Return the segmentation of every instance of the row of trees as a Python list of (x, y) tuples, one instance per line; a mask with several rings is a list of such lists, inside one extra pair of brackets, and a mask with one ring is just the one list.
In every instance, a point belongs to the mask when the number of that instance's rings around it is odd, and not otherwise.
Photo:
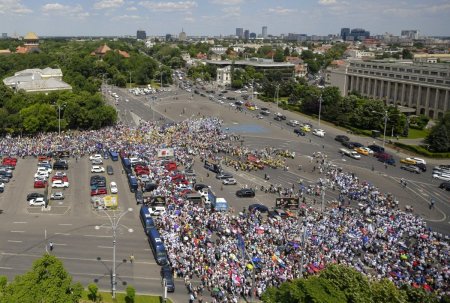
[(447, 111), (444, 115), (438, 122), (431, 130), (425, 141), (429, 145), (429, 149), (436, 152), (450, 152), (450, 111)]
[(420, 288), (414, 288), (410, 286), (405, 286), (399, 289), (388, 279), (376, 280), (371, 281), (364, 275), (352, 268), (341, 265), (330, 265), (317, 276), (310, 276), (304, 279), (297, 279), (290, 282), (286, 282), (277, 288), (273, 287), (266, 290), (262, 297), (263, 302), (270, 303), (284, 302), (285, 303), (295, 303), (299, 302), (310, 303), (345, 303), (349, 302), (354, 303), (419, 303), (428, 302), (426, 303), (450, 302), (450, 297), (446, 296), (440, 299), (433, 293), (427, 292)]

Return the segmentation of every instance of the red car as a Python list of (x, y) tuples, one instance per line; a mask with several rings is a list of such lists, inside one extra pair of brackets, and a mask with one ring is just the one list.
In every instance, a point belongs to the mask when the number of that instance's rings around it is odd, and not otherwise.
[(39, 157), (38, 155), (38, 162), (45, 161), (50, 161), (51, 159), (52, 158), (44, 155), (40, 155)]
[(171, 181), (173, 182), (173, 183), (178, 185), (179, 184), (183, 184), (188, 185), (189, 183), (189, 181), (185, 179), (178, 179), (176, 180)]
[(2, 162), (3, 165), (7, 165), (16, 166), (17, 162), (17, 158), (7, 157), (3, 159)]
[(107, 193), (107, 189), (105, 188), (99, 188), (95, 189), (91, 190), (90, 196), (91, 194), (91, 196), (102, 195), (106, 195)]
[(45, 188), (47, 184), (47, 182), (45, 181), (35, 181), (34, 184), (34, 188)]
[(62, 176), (56, 175), (52, 177), (52, 181), (58, 180), (62, 180), (63, 182), (67, 182), (69, 181), (67, 176)]

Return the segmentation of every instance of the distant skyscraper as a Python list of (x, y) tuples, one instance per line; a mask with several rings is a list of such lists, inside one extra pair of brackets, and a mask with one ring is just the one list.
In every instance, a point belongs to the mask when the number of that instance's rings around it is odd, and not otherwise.
[(250, 34), (249, 30), (245, 30), (244, 33), (244, 39), (249, 40), (250, 36)]
[(256, 33), (252, 32), (251, 34), (250, 32), (250, 39), (256, 39), (257, 36)]
[(350, 32), (350, 28), (341, 28), (341, 35), (340, 35), (341, 37), (344, 41), (347, 40), (347, 36), (349, 36)]
[(236, 36), (239, 38), (243, 38), (244, 34), (244, 32), (243, 28), (236, 28)]
[(183, 28), (179, 35), (179, 40), (181, 41), (185, 41), (187, 40), (187, 36), (185, 32), (184, 33), (184, 29)]
[(267, 26), (263, 26), (262, 29), (262, 38), (267, 38), (268, 34), (267, 36)]
[(143, 30), (137, 30), (136, 38), (139, 40), (145, 40), (146, 38), (146, 32)]
[(353, 40), (358, 41), (356, 40), (361, 41), (365, 39), (370, 37), (370, 32), (365, 30), (366, 29), (358, 28), (353, 28), (355, 29), (351, 29), (350, 33), (348, 36), (348, 37), (352, 37)]
[(417, 30), (402, 30), (401, 33), (401, 37), (405, 38), (414, 39), (419, 39), (419, 31)]
[(165, 37), (166, 42), (167, 41), (171, 41), (172, 39), (172, 35), (170, 34), (166, 34)]
[(7, 39), (8, 38), (8, 34), (6, 33), (2, 33), (2, 39)]

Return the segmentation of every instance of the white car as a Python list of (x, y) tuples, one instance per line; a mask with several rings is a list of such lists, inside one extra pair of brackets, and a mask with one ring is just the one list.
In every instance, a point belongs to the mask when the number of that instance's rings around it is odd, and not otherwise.
[(374, 151), (367, 147), (362, 147), (360, 148), (366, 151), (371, 155), (374, 154)]
[(179, 190), (191, 189), (193, 188), (189, 185), (187, 185), (185, 184), (181, 183), (176, 185), (176, 189)]
[(90, 163), (95, 164), (103, 164), (103, 160), (101, 159), (94, 159), (90, 161), (92, 162)]
[(424, 159), (413, 157), (409, 157), (405, 159), (408, 160), (413, 161), (417, 164), (422, 164), (426, 165), (426, 161)]
[(105, 172), (105, 171), (104, 167), (100, 166), (92, 166), (91, 171), (91, 173), (101, 173)]
[(29, 206), (45, 206), (45, 202), (46, 203), (44, 198), (42, 197), (38, 197), (34, 199), (32, 199), (28, 202), (29, 204)]
[(37, 171), (34, 176), (36, 178), (43, 179), (47, 179), (49, 177), (49, 173), (46, 171)]
[(47, 167), (43, 166), (38, 166), (37, 171), (38, 172), (46, 172), (50, 174), (51, 172), (52, 174), (52, 168)]
[(89, 157), (89, 158), (91, 161), (95, 159), (102, 159), (102, 155), (98, 154), (96, 154)]
[(111, 182), (110, 185), (110, 190), (112, 194), (117, 194), (118, 192), (117, 184), (115, 182)]
[(293, 126), (294, 126), (294, 127), (299, 125), (299, 121), (295, 120), (290, 120), (288, 123), (288, 125)]
[(0, 189), (1, 187), (4, 191), (5, 185), (2, 181), (2, 183), (0, 183)]
[(60, 180), (54, 180), (52, 183), (52, 188), (68, 188), (69, 186), (69, 182), (64, 181)]
[(145, 183), (146, 182), (150, 182), (151, 180), (149, 176), (144, 174), (145, 175), (141, 175), (138, 177), (140, 180), (140, 181)]
[(225, 179), (221, 182), (225, 185), (233, 185), (237, 184), (237, 181), (233, 178), (227, 178), (229, 179)]
[(52, 193), (50, 197), (50, 200), (64, 200), (64, 196), (63, 192), (54, 192), (56, 193)]
[(321, 129), (314, 129), (313, 131), (313, 135), (315, 135), (319, 137), (324, 137), (325, 133), (325, 131)]

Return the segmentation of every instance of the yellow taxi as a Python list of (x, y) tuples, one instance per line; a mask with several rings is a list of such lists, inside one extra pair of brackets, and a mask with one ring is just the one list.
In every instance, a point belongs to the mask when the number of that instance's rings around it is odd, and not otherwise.
[(301, 128), (302, 131), (306, 132), (310, 132), (311, 131), (311, 127), (310, 129), (309, 125), (303, 125)]
[(416, 163), (416, 161), (409, 158), (404, 158), (406, 159), (401, 159), (400, 162), (404, 164), (415, 165)]
[(365, 149), (361, 147), (357, 147), (359, 148), (354, 148), (355, 151), (360, 154), (367, 156), (369, 155), (369, 152)]

